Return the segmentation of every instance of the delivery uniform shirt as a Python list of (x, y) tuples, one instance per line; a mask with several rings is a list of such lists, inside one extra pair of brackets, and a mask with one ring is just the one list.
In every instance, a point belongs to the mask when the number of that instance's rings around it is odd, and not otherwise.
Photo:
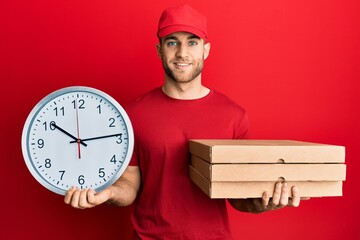
[(142, 239), (187, 239), (191, 240), (200, 239), (232, 239), (230, 232), (225, 199), (211, 199), (200, 190), (189, 178), (188, 167), (190, 160), (188, 145), (189, 139), (223, 139), (246, 138), (248, 131), (248, 122), (245, 110), (223, 95), (213, 90), (205, 97), (194, 100), (180, 100), (171, 98), (162, 92), (161, 88), (157, 88), (133, 101), (126, 109), (134, 128), (135, 140), (134, 152), (130, 165), (140, 167), (141, 175), (141, 187), (135, 203), (134, 211), (131, 218), (136, 234)]

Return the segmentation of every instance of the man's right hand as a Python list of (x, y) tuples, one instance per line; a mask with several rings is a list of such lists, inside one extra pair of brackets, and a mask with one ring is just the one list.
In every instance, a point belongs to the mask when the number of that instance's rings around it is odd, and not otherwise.
[(64, 200), (65, 203), (70, 205), (75, 208), (80, 209), (82, 209), (91, 208), (101, 204), (109, 200), (111, 195), (111, 190), (108, 188), (100, 192), (96, 193), (95, 190), (91, 189), (87, 189), (81, 190), (74, 187), (72, 187), (66, 194)]
[(112, 203), (119, 206), (127, 206), (133, 203), (136, 197), (140, 187), (141, 179), (140, 171), (138, 166), (128, 166), (126, 170), (118, 180), (114, 184), (103, 190), (99, 192), (95, 192), (95, 190), (91, 189), (85, 189), (81, 190), (73, 187), (66, 193), (64, 200), (65, 203), (70, 205), (75, 208), (80, 209), (84, 209), (91, 208), (97, 206), (106, 202)]

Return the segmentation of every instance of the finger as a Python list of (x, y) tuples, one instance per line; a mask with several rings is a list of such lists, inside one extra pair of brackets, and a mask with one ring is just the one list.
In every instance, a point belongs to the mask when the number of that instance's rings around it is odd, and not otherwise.
[(72, 195), (71, 201), (70, 203), (72, 207), (76, 208), (80, 208), (79, 205), (80, 190), (79, 189), (75, 189), (74, 193)]
[(66, 193), (64, 199), (65, 204), (70, 204), (72, 199), (73, 194), (76, 189), (75, 187), (71, 187)]
[(300, 205), (300, 194), (298, 189), (295, 185), (293, 188), (292, 186), (292, 198), (290, 206), (297, 207)]
[(94, 206), (101, 204), (108, 201), (110, 198), (111, 192), (108, 187), (107, 189), (104, 190), (97, 193), (93, 190), (89, 190), (88, 195), (88, 202)]
[(83, 209), (88, 208), (90, 208), (94, 206), (88, 202), (88, 196), (87, 198), (89, 190), (90, 189), (86, 189), (80, 192), (79, 201), (79, 207)]
[(289, 196), (288, 191), (287, 182), (285, 182), (282, 184), (281, 193), (279, 205), (281, 206), (285, 206), (288, 205), (289, 200)]
[(268, 206), (270, 199), (270, 194), (268, 192), (264, 192), (262, 196), (262, 203), (263, 207), (267, 208), (266, 207)]
[(95, 199), (96, 201), (95, 196), (95, 190), (91, 189), (88, 191), (87, 192), (87, 199), (89, 203), (94, 205), (96, 203)]
[(278, 205), (280, 201), (281, 194), (282, 184), (281, 182), (277, 182), (275, 186), (275, 187), (272, 199), (272, 204), (274, 205)]

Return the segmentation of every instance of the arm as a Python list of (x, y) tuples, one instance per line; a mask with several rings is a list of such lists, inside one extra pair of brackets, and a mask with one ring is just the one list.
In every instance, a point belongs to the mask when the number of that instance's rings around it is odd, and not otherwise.
[(279, 209), (287, 206), (298, 207), (300, 203), (300, 195), (297, 187), (294, 187), (291, 189), (292, 193), (292, 198), (289, 198), (287, 186), (286, 182), (283, 183), (279, 182), (275, 186), (275, 187), (272, 199), (268, 192), (264, 192), (262, 198), (237, 199), (228, 199), (229, 203), (236, 209), (243, 212), (257, 213), (261, 213), (266, 211)]
[(65, 203), (70, 205), (75, 208), (82, 209), (91, 208), (101, 204), (107, 202), (120, 206), (127, 206), (131, 204), (135, 199), (139, 190), (140, 186), (141, 179), (139, 167), (135, 166), (128, 166), (122, 176), (112, 185), (102, 191), (97, 193), (92, 189), (86, 189), (82, 190), (72, 187), (66, 194), (64, 200)]

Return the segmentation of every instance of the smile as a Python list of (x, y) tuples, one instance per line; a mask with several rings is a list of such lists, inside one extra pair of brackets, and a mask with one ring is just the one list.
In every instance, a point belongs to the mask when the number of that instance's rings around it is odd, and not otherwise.
[(192, 65), (189, 63), (173, 63), (177, 66), (182, 67), (186, 67)]

